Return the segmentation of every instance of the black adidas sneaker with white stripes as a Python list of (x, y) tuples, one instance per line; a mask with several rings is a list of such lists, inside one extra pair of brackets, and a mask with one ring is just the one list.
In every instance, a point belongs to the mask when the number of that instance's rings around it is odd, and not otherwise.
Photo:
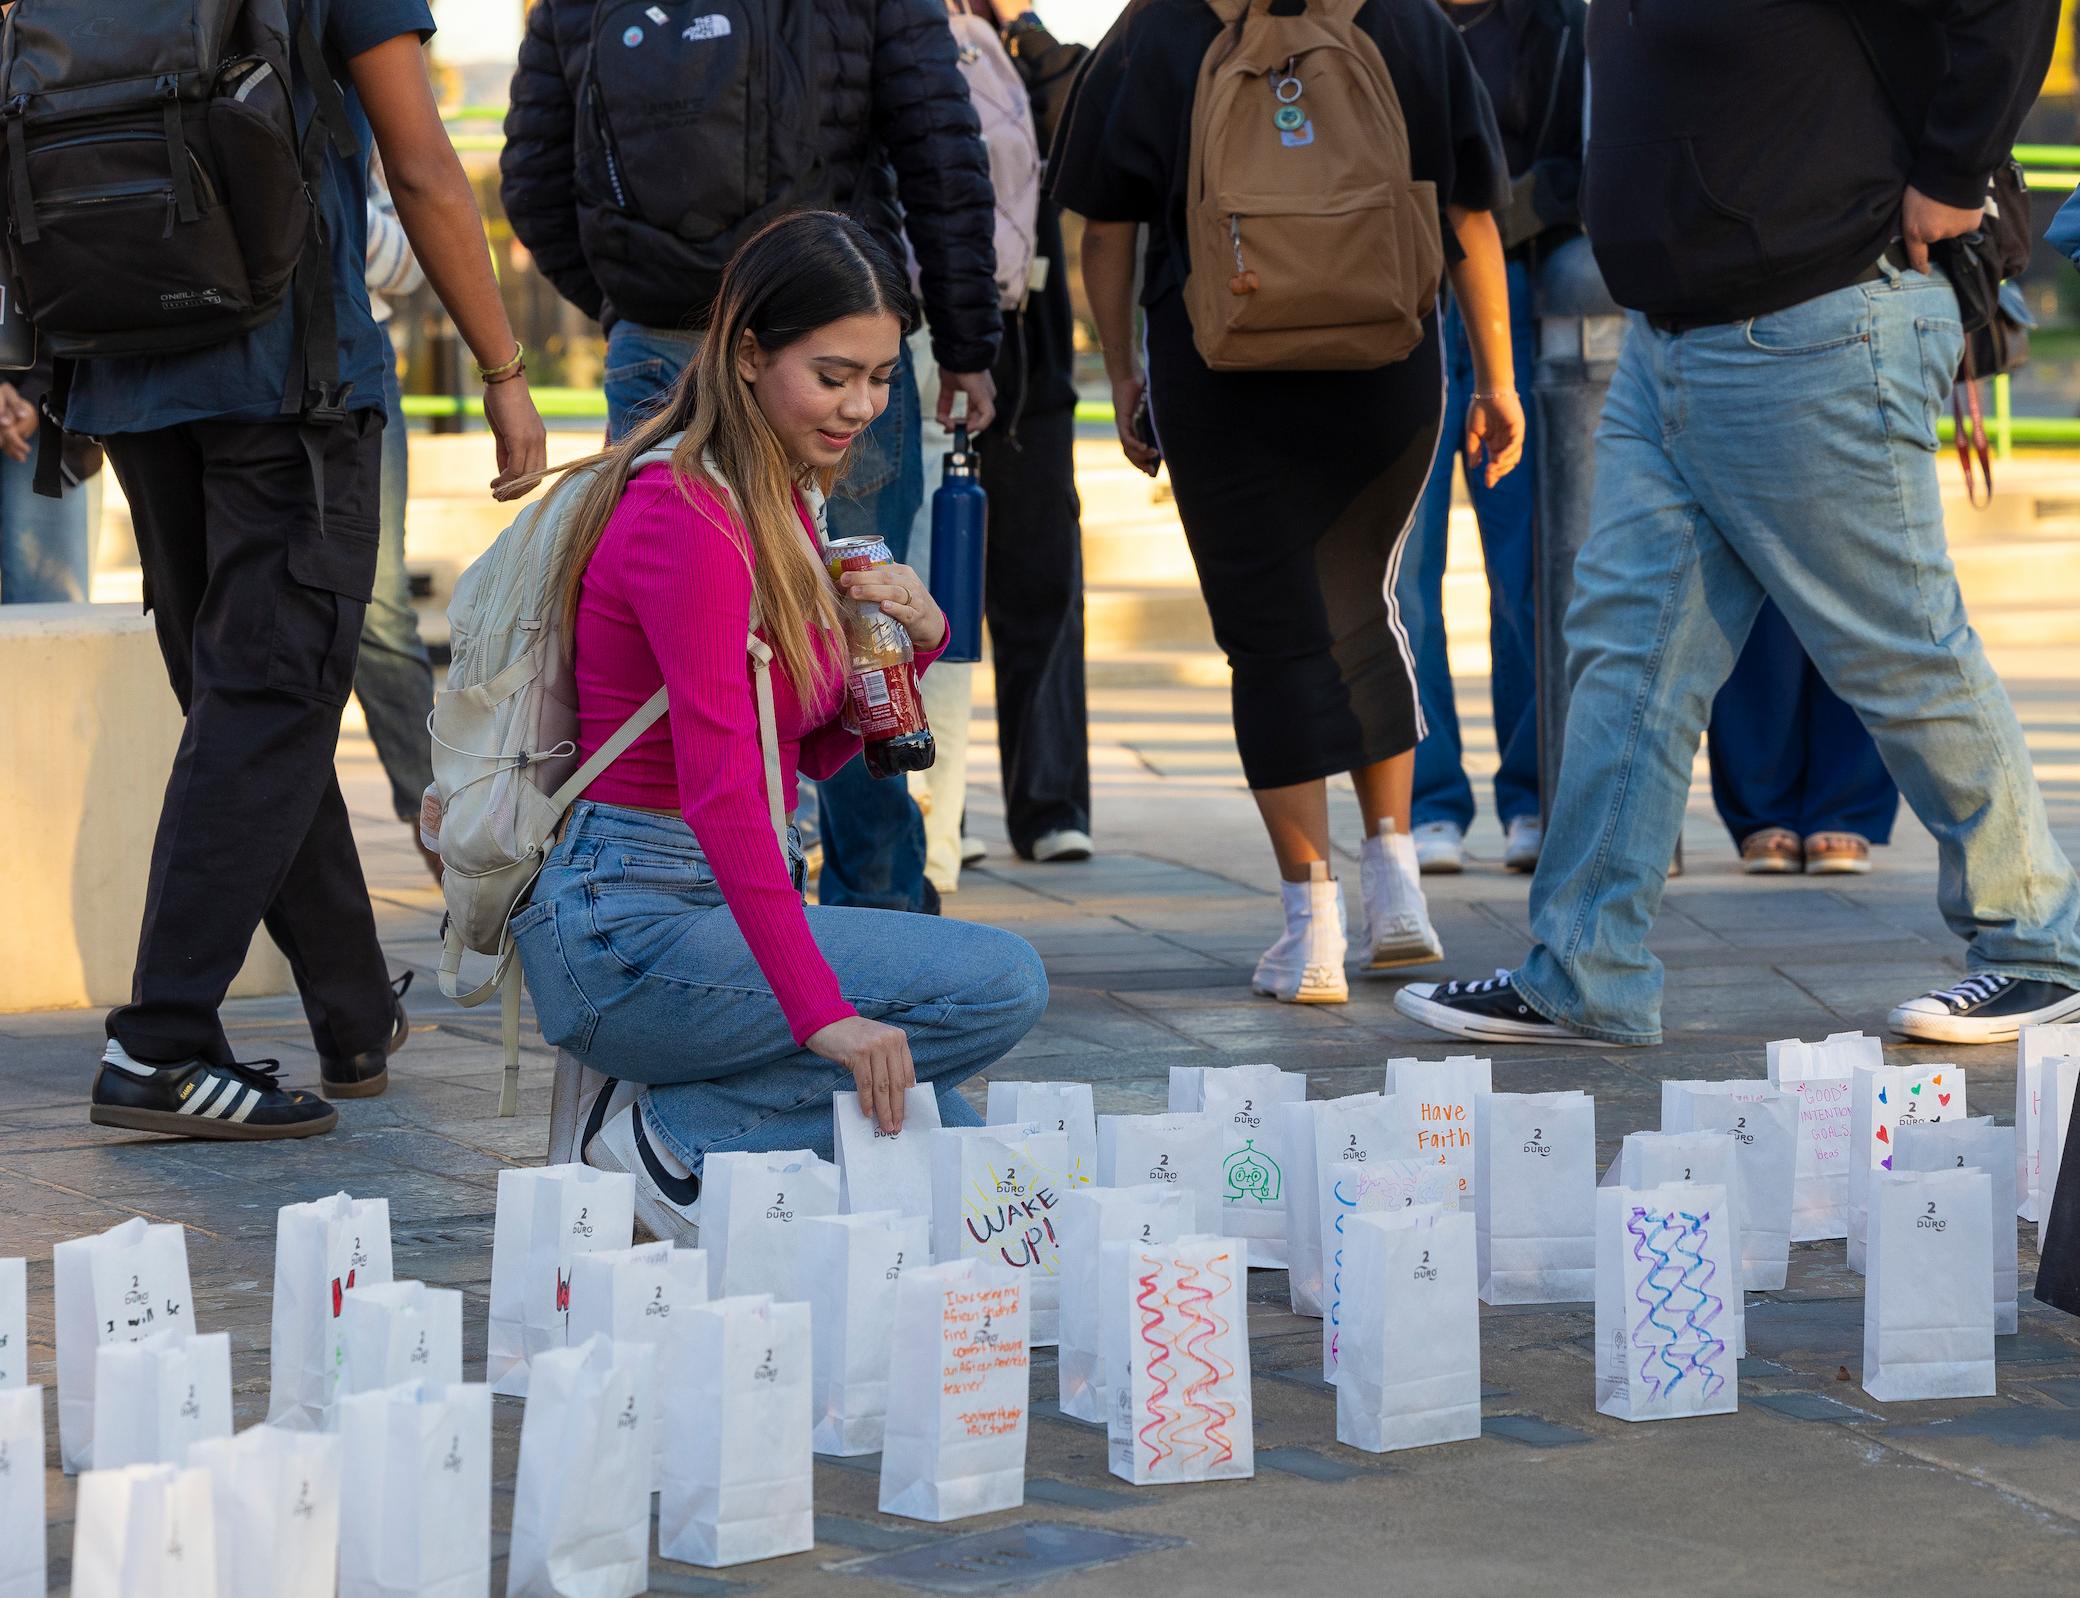
[(1895, 1008), (1889, 1015), (1890, 1028), (1906, 1037), (1932, 1042), (1966, 1044), (1996, 1044), (2016, 1041), (2023, 1026), (2070, 1021), (2080, 1017), (2080, 992), (2061, 984), (1988, 972), (1971, 976), (1952, 986), (1922, 995)]
[(249, 1141), (307, 1137), (327, 1133), (337, 1124), (338, 1110), (315, 1095), (279, 1085), (276, 1061), (215, 1065), (198, 1059), (160, 1066), (132, 1060), (117, 1042), (109, 1040), (91, 1095), (90, 1119), (94, 1124), (204, 1139)]

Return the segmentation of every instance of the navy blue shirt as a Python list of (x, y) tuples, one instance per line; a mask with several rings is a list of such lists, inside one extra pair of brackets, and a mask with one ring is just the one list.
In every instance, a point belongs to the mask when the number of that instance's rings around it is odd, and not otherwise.
[[(198, 420), (260, 421), (280, 418), (284, 389), (297, 351), (293, 295), (285, 295), (279, 314), (259, 328), (220, 343), (174, 354), (85, 360), (78, 366), (64, 422), (69, 430), (96, 436), (154, 430)], [(343, 65), (348, 59), (403, 34), (431, 37), (435, 24), (423, 0), (289, 0), (290, 22), (305, 11), (342, 90), (359, 151), (348, 161), (327, 146), (321, 200), (330, 245), (342, 381), (352, 383), (348, 409), (382, 409), (384, 363), (391, 357), (370, 313), (364, 279), (367, 179), (371, 132)], [(291, 71), (298, 128), (307, 128), (315, 113), (315, 97), (298, 72)]]

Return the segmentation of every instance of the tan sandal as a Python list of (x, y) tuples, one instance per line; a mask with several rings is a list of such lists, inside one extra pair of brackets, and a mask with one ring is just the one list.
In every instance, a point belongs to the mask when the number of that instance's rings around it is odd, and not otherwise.
[(1871, 844), (1863, 836), (1848, 832), (1822, 832), (1807, 837), (1804, 842), (1804, 869), (1807, 874), (1867, 874), (1871, 869)]
[(1739, 847), (1745, 874), (1796, 874), (1805, 868), (1804, 850), (1798, 835), (1786, 828), (1774, 827), (1763, 829), (1748, 836)]

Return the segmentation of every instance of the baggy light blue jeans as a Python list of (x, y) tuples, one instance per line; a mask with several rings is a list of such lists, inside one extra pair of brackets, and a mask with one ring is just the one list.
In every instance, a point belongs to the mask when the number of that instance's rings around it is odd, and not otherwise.
[(1888, 271), (1886, 280), (1846, 288), (1758, 318), (1667, 335), (1635, 317), (1599, 423), (1591, 534), (1578, 560), (1566, 626), (1571, 692), (1562, 769), (1531, 894), (1532, 951), (1513, 983), (1534, 1011), (1588, 1035), (1618, 1043), (1658, 1043), (1663, 969), (1645, 945), (1680, 831), (1698, 739), (1766, 594), (1777, 603), (1825, 679), (1865, 722), (1906, 799), (1940, 845), (1940, 910), (1966, 946), (1967, 967), (2080, 987), (2080, 883), (2051, 835), (2019, 721), (1968, 620), (1946, 547), (1936, 467), (1937, 425), (1962, 348), (1956, 298), (1941, 277)]
[[(796, 1044), (688, 826), (675, 817), (581, 800), (574, 808), (514, 931), (542, 1034), (611, 1077), (649, 1085), (641, 1103), (650, 1135), (697, 1173), (708, 1153), (806, 1148), (833, 1157), (832, 1095), (853, 1088), (849, 1073)], [(909, 1037), (917, 1078), (934, 1086), (945, 1126), (981, 1125), (957, 1086), (1006, 1054), (1040, 1018), (1049, 996), (1045, 970), (1030, 945), (1012, 933), (976, 924), (879, 910), (810, 906), (808, 924), (846, 999), (861, 1015), (902, 1028)], [(804, 867), (796, 839), (789, 859), (799, 888)]]
[(33, 493), (37, 446), (32, 438), (30, 458), (20, 463), (0, 455), (0, 603), (84, 603), (91, 596), (92, 540), (99, 527), (91, 484), (66, 485), (59, 499), (46, 498)]

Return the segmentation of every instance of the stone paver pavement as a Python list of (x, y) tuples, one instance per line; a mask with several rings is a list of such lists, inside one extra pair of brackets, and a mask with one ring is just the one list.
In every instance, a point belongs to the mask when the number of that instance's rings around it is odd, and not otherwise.
[[(1997, 1398), (1880, 1406), (1859, 1389), (1861, 1288), (1837, 1243), (1798, 1246), (1787, 1290), (1752, 1298), (1738, 1415), (1630, 1428), (1593, 1412), (1589, 1306), (1482, 1311), (1485, 1436), (1477, 1442), (1373, 1458), (1335, 1444), (1332, 1394), (1319, 1380), (1317, 1323), (1290, 1315), (1280, 1272), (1250, 1278), (1258, 1475), (1251, 1483), (1133, 1490), (1106, 1475), (1103, 1433), (1055, 1415), (1052, 1352), (1035, 1359), (1028, 1501), (1023, 1510), (938, 1528), (879, 1516), (875, 1477), (856, 1462), (818, 1462), (815, 1552), (718, 1574), (657, 1562), (652, 1591), (677, 1594), (934, 1592), (1365, 1591), (1384, 1594), (1886, 1592), (2069, 1590), (2080, 1545), (2080, 1325), (2028, 1301), (2035, 1228), (2024, 1228), (2022, 1332), (2001, 1342)], [(0, 1249), (30, 1258), (32, 1374), (51, 1381), (50, 1245), (137, 1214), (188, 1225), (200, 1325), (233, 1334), (238, 1422), (264, 1416), (274, 1210), (341, 1189), (391, 1198), (397, 1271), (466, 1293), (466, 1360), (480, 1369), (496, 1172), (543, 1156), (549, 1056), (531, 1033), (520, 1117), (497, 1119), (496, 1015), (456, 1010), (431, 994), (437, 901), (392, 819), (366, 742), (350, 733), (341, 755), (394, 963), (418, 970), (413, 1037), (385, 1098), (343, 1106), (340, 1131), (312, 1145), (190, 1145), (90, 1128), (81, 1103), (101, 1034), (91, 1015), (0, 1016)], [(1376, 1088), (1390, 1054), (1446, 1052), (1391, 1010), (1391, 982), (1358, 982), (1346, 1008), (1287, 1008), (1248, 996), (1247, 975), (1277, 916), (1272, 870), (1234, 762), (1222, 689), (1162, 684), (1101, 688), (1094, 696), (1100, 858), (1084, 866), (1021, 866), (1001, 846), (948, 903), (952, 912), (1017, 928), (1045, 954), (1054, 985), (1051, 1013), (996, 1074), (1090, 1079), (1101, 1112), (1162, 1108), (1168, 1066), (1270, 1060), (1307, 1073), (1315, 1097)], [(1667, 1047), (1652, 1051), (1517, 1051), (1497, 1057), (1498, 1089), (1586, 1088), (1595, 1095), (1602, 1160), (1628, 1129), (1655, 1124), (1661, 1078), (1759, 1075), (1767, 1038), (1881, 1025), (1887, 1005), (1961, 968), (1933, 903), (1933, 846), (1911, 822), (1870, 879), (1757, 883), (1738, 875), (1702, 801), (1693, 806), (1686, 875), (1672, 885), (1654, 944), (1671, 969)], [(2006, 660), (2069, 851), (2080, 845), (2080, 708), (2069, 651), (2021, 651)], [(1432, 894), (1454, 972), (1481, 972), (1514, 959), (1524, 944), (1524, 880), (1482, 864)], [(313, 1083), (317, 1067), (292, 1000), (234, 1005), (230, 1024), (244, 1056), (280, 1055), (289, 1081)], [(2012, 1113), (2013, 1049), (1961, 1050), (1975, 1110)], [(504, 1550), (521, 1407), (498, 1400), (497, 1550)], [(974, 817), (984, 836), (1002, 838), (987, 719), (976, 726)], [(73, 1489), (51, 1473), (51, 1568), (61, 1588), (69, 1565)], [(1492, 763), (1492, 734), (1474, 718), (1469, 743)], [(1500, 837), (1484, 825), (1474, 842), (1493, 861)], [(1894, 1058), (1944, 1058), (1944, 1051), (1896, 1048)]]

